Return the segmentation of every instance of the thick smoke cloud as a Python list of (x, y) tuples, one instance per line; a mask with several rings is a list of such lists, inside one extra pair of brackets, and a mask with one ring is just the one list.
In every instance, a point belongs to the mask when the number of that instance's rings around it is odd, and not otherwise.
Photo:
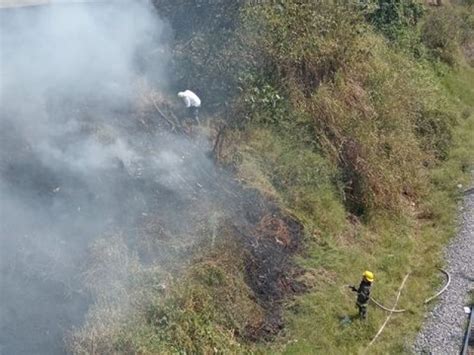
[[(131, 229), (138, 219), (147, 214), (156, 199), (151, 197), (150, 186), (155, 184), (172, 194), (178, 194), (189, 186), (195, 186), (194, 173), (204, 167), (208, 173), (213, 165), (198, 151), (193, 159), (194, 165), (184, 164), (180, 139), (170, 136), (156, 142), (147, 134), (136, 129), (136, 120), (131, 113), (138, 98), (137, 81), (145, 81), (149, 87), (165, 88), (167, 52), (164, 38), (168, 31), (147, 2), (119, 2), (115, 3), (65, 4), (28, 8), (0, 10), (0, 271), (0, 354), (55, 354), (64, 352), (62, 340), (66, 331), (73, 325), (80, 325), (89, 304), (88, 296), (77, 289), (78, 267), (83, 260), (90, 241), (112, 229)], [(148, 159), (147, 151), (161, 147), (153, 159)], [(184, 180), (185, 184), (176, 184), (177, 176)], [(176, 211), (169, 209), (170, 218)]]

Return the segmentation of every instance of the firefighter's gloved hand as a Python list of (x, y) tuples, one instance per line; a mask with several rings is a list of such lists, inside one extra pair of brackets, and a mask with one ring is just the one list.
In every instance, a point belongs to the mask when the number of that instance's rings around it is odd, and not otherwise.
[(352, 291), (357, 292), (358, 291), (356, 287), (351, 285), (349, 287)]

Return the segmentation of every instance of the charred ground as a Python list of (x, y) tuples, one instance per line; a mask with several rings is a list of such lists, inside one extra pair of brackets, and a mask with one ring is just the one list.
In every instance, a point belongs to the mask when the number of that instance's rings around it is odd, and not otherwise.
[[(117, 234), (142, 265), (180, 274), (197, 256), (207, 254), (201, 247), (210, 237), (219, 239), (221, 230), (231, 231), (243, 258), (244, 277), (254, 300), (263, 309), (263, 316), (254, 324), (249, 323), (244, 333), (235, 335), (248, 340), (270, 339), (283, 328), (282, 303), (286, 296), (302, 289), (294, 279), (297, 272), (291, 257), (298, 249), (303, 233), (302, 226), (257, 190), (245, 187), (211, 159), (211, 141), (199, 130), (189, 137), (179, 123), (172, 128), (154, 106), (166, 107), (166, 101), (158, 99), (153, 104), (147, 96), (143, 102), (123, 101), (118, 106), (106, 104), (110, 99), (78, 94), (64, 98), (59, 87), (48, 91), (44, 114), (48, 123), (58, 127), (74, 127), (51, 138), (48, 143), (58, 151), (73, 157), (76, 150), (92, 146), (91, 155), (109, 152), (91, 165), (89, 170), (75, 170), (75, 165), (58, 164), (54, 157), (47, 161), (27, 137), (12, 113), (2, 111), (0, 168), (2, 187), (20, 208), (23, 215), (17, 215), (19, 209), (2, 204), (2, 264), (2, 311), (1, 336), (2, 352), (19, 354), (32, 352), (50, 354), (64, 352), (63, 340), (72, 326), (80, 327), (89, 308), (96, 300), (83, 284), (83, 279), (89, 275), (88, 263), (91, 245), (100, 237)], [(77, 155), (78, 163), (84, 158), (82, 153)], [(172, 108), (162, 109), (168, 114), (172, 114)]]

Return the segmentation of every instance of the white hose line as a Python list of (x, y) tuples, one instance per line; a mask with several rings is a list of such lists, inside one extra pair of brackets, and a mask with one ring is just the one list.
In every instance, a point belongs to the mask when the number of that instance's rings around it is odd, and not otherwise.
[(370, 300), (376, 305), (380, 308), (386, 311), (393, 313), (402, 313), (408, 311), (405, 309), (390, 309), (384, 306), (371, 297), (370, 296)]
[[(377, 333), (368, 345), (366, 350), (373, 344), (382, 332), (394, 312), (392, 311), (391, 310), (385, 321)], [(408, 278), (410, 274), (409, 272), (404, 278), (399, 288), (395, 303), (394, 302), (393, 309), (394, 307), (394, 310), (398, 303), (401, 293), (402, 289), (403, 289)]]
[[(440, 271), (446, 275), (447, 279), (446, 283), (442, 289), (434, 295), (424, 300), (424, 304), (427, 304), (437, 298), (446, 291), (449, 286), (451, 282), (451, 276), (446, 270), (439, 268)], [(398, 313), (402, 313), (408, 311), (405, 309), (390, 309), (386, 307), (376, 300), (374, 298), (370, 297), (370, 299), (375, 305), (384, 310), (388, 312)]]
[(447, 281), (444, 287), (437, 293), (433, 296), (429, 298), (424, 301), (424, 304), (426, 304), (430, 302), (438, 297), (447, 290), (451, 282), (451, 277), (449, 273), (443, 269), (439, 268), (440, 271), (444, 273), (447, 277)]

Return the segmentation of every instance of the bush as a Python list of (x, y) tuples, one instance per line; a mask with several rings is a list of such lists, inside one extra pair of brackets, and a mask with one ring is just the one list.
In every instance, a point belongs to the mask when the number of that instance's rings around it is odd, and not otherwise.
[[(378, 208), (398, 209), (406, 195), (413, 199), (423, 180), (423, 166), (447, 155), (454, 119), (435, 79), (425, 69), (366, 29), (360, 10), (349, 6), (328, 6), (322, 3), (301, 4), (289, 1), (280, 6), (266, 5), (246, 9), (243, 24), (251, 57), (255, 52), (259, 57), (252, 61), (254, 74), (244, 77), (240, 99), (240, 112), (251, 125), (247, 128), (255, 131), (255, 126), (272, 126), (276, 131), (285, 132), (286, 142), (295, 141), (293, 147), (274, 147), (276, 151), (284, 149), (279, 159), (284, 159), (286, 153), (294, 158), (275, 164), (281, 168), (266, 171), (273, 187), (280, 191), (300, 191), (302, 175), (298, 174), (302, 165), (318, 171), (314, 161), (300, 162), (307, 153), (295, 142), (305, 143), (309, 153), (323, 156), (339, 168), (337, 187), (340, 191), (349, 212), (361, 215)], [(421, 14), (415, 3), (408, 2), (385, 9), (385, 14), (379, 13), (379, 20), (402, 27), (415, 26)], [(295, 208), (309, 211), (304, 199), (292, 197), (290, 192), (287, 196)], [(296, 157), (291, 150), (297, 150), (301, 156)], [(410, 40), (416, 42), (416, 32)]]
[(459, 43), (461, 34), (460, 25), (461, 19), (453, 8), (449, 7), (445, 7), (431, 11), (422, 27), (422, 41), (431, 52), (433, 56), (450, 65), (453, 66), (457, 65), (459, 61)]
[(311, 95), (322, 81), (331, 79), (338, 70), (345, 65), (346, 57), (350, 55), (353, 42), (365, 30), (360, 13), (355, 8), (322, 2), (312, 2), (286, 1), (278, 5), (270, 4), (263, 4), (259, 6), (247, 6), (243, 16), (243, 35), (248, 46), (248, 56), (252, 57), (252, 62), (269, 78), (278, 78), (281, 85), (293, 89), (292, 84), (296, 85), (306, 95)]
[(376, 1), (375, 9), (371, 11), (370, 7), (368, 7), (366, 17), (369, 22), (374, 25), (376, 29), (380, 31), (388, 38), (392, 40), (398, 39), (402, 33), (404, 33), (407, 28), (413, 28), (418, 24), (424, 13), (423, 5), (419, 1), (413, 0), (393, 0), (391, 1), (381, 0)]

